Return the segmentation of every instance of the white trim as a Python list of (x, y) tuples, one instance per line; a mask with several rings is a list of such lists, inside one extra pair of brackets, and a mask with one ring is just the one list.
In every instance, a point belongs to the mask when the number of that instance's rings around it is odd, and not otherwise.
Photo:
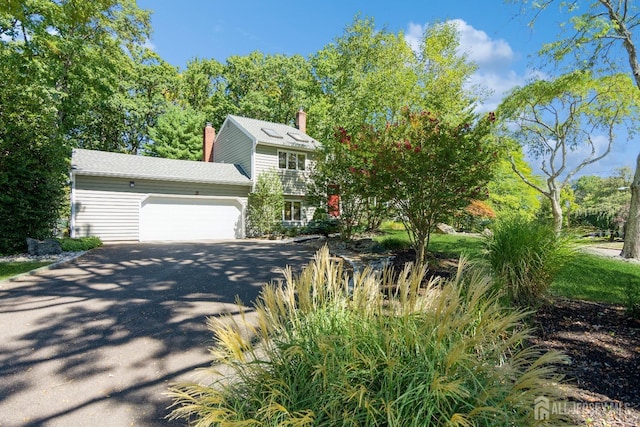
[(75, 238), (76, 231), (75, 230), (75, 219), (76, 209), (75, 204), (76, 206), (75, 194), (76, 184), (75, 179), (75, 175), (72, 170), (70, 173), (70, 186), (71, 184), (70, 193), (70, 208), (69, 231), (69, 235), (71, 238)]
[[(282, 213), (282, 222), (287, 224), (294, 223), (302, 223), (306, 222), (304, 212), (304, 204), (301, 199), (297, 199), (285, 198)], [(291, 215), (292, 219), (288, 220), (285, 219), (285, 207), (287, 202), (292, 202), (291, 209), (292, 207)], [(293, 219), (294, 215), (293, 214), (293, 207), (295, 203), (299, 203), (300, 207), (300, 219)]]
[(240, 205), (244, 205), (242, 198), (238, 197), (228, 196), (213, 196), (189, 195), (179, 194), (157, 193), (145, 193), (143, 198), (140, 201), (140, 205), (147, 199), (151, 197), (162, 197), (167, 198), (186, 199), (217, 200), (232, 200), (236, 202)]
[(297, 150), (310, 153), (317, 151), (317, 148), (302, 146), (297, 145), (290, 143), (285, 142), (283, 143), (279, 143), (264, 141), (259, 141), (260, 145), (272, 146), (273, 147), (282, 148), (285, 150)]
[(190, 183), (217, 184), (225, 185), (252, 186), (252, 181), (241, 182), (228, 180), (196, 179), (183, 178), (167, 176), (167, 177), (154, 176), (139, 174), (127, 174), (104, 172), (96, 172), (88, 170), (84, 170), (82, 171), (76, 171), (74, 175), (101, 177), (121, 178), (130, 179), (141, 179), (157, 181), (179, 182)]
[(256, 159), (257, 141), (256, 139), (252, 139), (252, 143), (251, 158), (250, 163), (251, 161), (251, 169), (252, 169), (249, 175), (252, 182), (252, 190), (250, 191), (255, 192), (256, 182), (257, 184)]
[[(309, 167), (307, 166), (308, 154), (306, 153), (301, 153), (294, 150), (278, 149), (276, 158), (277, 166), (277, 170), (282, 171), (298, 172), (305, 173)], [(295, 154), (296, 156), (303, 155), (305, 156), (304, 165), (304, 169), (298, 169), (298, 157), (296, 157), (296, 169), (288, 169), (288, 155), (286, 159), (287, 167), (282, 169), (280, 166), (280, 152), (290, 154)]]

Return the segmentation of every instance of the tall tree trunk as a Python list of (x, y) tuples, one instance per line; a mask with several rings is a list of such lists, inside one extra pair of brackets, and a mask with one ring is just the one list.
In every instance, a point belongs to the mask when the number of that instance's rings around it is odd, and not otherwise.
[(560, 200), (560, 196), (559, 192), (555, 192), (557, 193), (552, 193), (550, 198), (553, 218), (554, 231), (558, 235), (561, 233), (563, 220), (563, 214), (561, 205)]
[(629, 211), (629, 216), (626, 223), (625, 230), (624, 243), (621, 256), (625, 258), (640, 258), (640, 155), (637, 156), (636, 165), (633, 181), (631, 185), (631, 199)]
[[(623, 8), (619, 9), (615, 8), (616, 3), (609, 0), (599, 0), (601, 4), (605, 7), (609, 16), (609, 20), (614, 24), (615, 31), (622, 41), (624, 49), (627, 51), (629, 64), (637, 87), (640, 89), (640, 64), (638, 61), (638, 52), (635, 45), (631, 31), (628, 25), (626, 12), (631, 2), (630, 0), (625, 0), (621, 3), (617, 4)], [(640, 259), (640, 154), (636, 161), (636, 166), (633, 181), (631, 187), (632, 192), (628, 219), (625, 228), (624, 246), (621, 255), (625, 258), (629, 258)]]

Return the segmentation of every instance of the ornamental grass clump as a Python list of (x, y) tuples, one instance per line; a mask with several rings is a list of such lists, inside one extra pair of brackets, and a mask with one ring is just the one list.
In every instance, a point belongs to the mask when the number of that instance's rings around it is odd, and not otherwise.
[(573, 252), (567, 238), (557, 235), (550, 225), (517, 217), (512, 217), (501, 220), (494, 226), (492, 234), (485, 237), (484, 245), (486, 254), (485, 258), (493, 275), (496, 285), (510, 304), (520, 307), (537, 307), (546, 295), (549, 287), (560, 270), (570, 259)]
[[(504, 309), (490, 291), (491, 282), (479, 273), (462, 274), (462, 266), (451, 282), (423, 284), (425, 268), (406, 268), (392, 285), (388, 282), (394, 275), (387, 271), (379, 275), (367, 269), (350, 278), (324, 247), (298, 276), (286, 269), (284, 284), (266, 286), (255, 304), (255, 312), (210, 319), (210, 327), (216, 338), (213, 367), (207, 371), (213, 377), (211, 384), (180, 384), (170, 390), (175, 405), (170, 417), (189, 420), (196, 426), (478, 426), (525, 426), (534, 424), (534, 402), (537, 397), (558, 398), (558, 377), (554, 367), (564, 359), (557, 353), (542, 353), (525, 344), (531, 331), (521, 324), (525, 312)], [(536, 425), (559, 425), (563, 422), (554, 415)]]

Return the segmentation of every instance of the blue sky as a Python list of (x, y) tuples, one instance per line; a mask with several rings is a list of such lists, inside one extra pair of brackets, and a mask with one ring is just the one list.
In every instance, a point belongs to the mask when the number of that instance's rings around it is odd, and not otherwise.
[[(377, 27), (396, 32), (403, 31), (409, 43), (418, 41), (425, 27), (438, 22), (456, 20), (460, 32), (462, 48), (479, 67), (473, 81), (494, 91), (483, 107), (488, 110), (495, 108), (506, 91), (517, 85), (522, 85), (537, 72), (535, 54), (544, 43), (554, 40), (559, 33), (562, 16), (547, 12), (532, 30), (527, 26), (528, 17), (520, 14), (519, 6), (507, 4), (502, 0), (486, 0), (360, 1), (340, 1), (240, 0), (230, 1), (208, 0), (138, 0), (139, 7), (152, 10), (153, 33), (149, 45), (165, 60), (183, 70), (189, 60), (195, 58), (213, 58), (221, 62), (234, 55), (244, 56), (254, 51), (270, 54), (301, 55), (307, 57), (314, 54), (343, 33), (357, 15), (373, 18)], [(638, 151), (632, 143), (621, 140), (608, 157), (585, 170), (583, 174), (609, 175), (616, 167), (633, 166)]]

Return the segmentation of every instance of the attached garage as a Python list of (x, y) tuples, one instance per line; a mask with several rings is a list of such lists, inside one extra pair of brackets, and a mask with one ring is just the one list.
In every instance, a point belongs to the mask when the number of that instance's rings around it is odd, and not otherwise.
[(244, 220), (248, 194), (252, 186), (251, 181), (239, 167), (232, 164), (185, 161), (77, 149), (73, 151), (71, 177), (72, 184), (71, 205), (72, 211), (70, 229), (73, 237), (98, 236), (105, 242), (126, 241), (185, 241), (244, 238)]
[(215, 198), (201, 198), (170, 196), (148, 196), (142, 201), (140, 209), (140, 241), (159, 241), (218, 239), (234, 239), (242, 235), (243, 221), (243, 207), (239, 200)]

